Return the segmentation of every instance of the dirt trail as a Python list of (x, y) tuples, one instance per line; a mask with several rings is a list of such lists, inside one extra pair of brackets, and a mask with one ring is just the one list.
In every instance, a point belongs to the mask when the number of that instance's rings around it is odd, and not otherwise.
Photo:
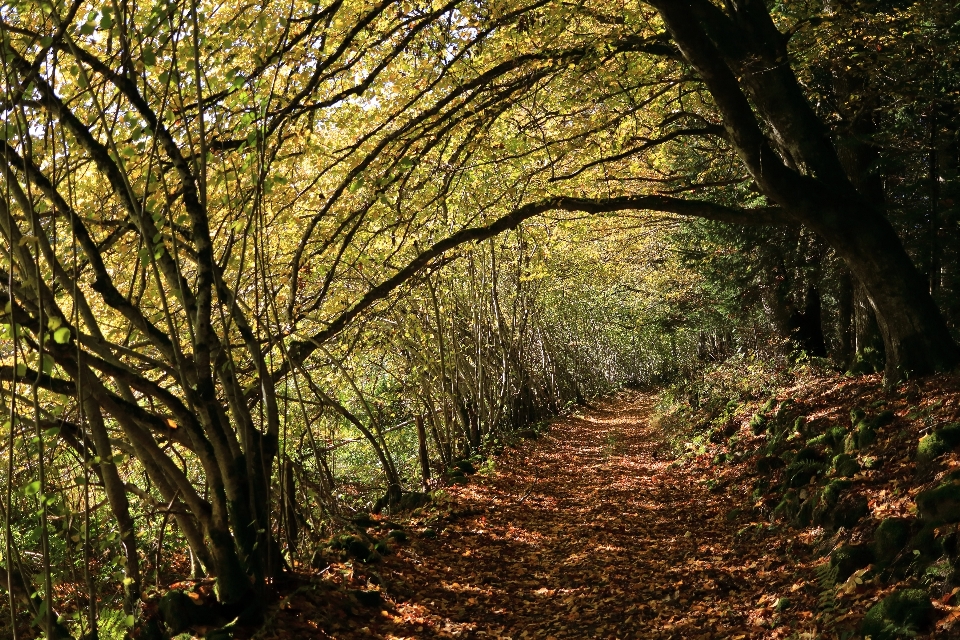
[[(793, 586), (798, 572), (788, 532), (766, 533), (762, 525), (728, 515), (750, 500), (737, 489), (711, 492), (702, 471), (692, 465), (678, 466), (655, 456), (664, 437), (650, 423), (652, 398), (633, 393), (554, 423), (547, 436), (510, 450), (497, 460), (495, 472), (478, 476), (468, 486), (451, 489), (453, 513), (436, 524), (436, 539), (419, 536), (388, 559), (378, 573), (387, 580), (387, 592), (406, 594), (398, 602), (386, 601), (375, 620), (346, 621), (329, 631), (331, 637), (431, 638), (689, 638), (788, 637), (809, 625), (811, 595)], [(780, 596), (789, 596), (790, 605), (775, 606)]]

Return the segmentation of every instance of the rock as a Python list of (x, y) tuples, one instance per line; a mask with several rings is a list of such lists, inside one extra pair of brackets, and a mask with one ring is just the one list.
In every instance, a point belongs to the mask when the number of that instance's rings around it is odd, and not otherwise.
[(539, 433), (532, 429), (526, 429), (515, 432), (516, 436), (523, 439), (539, 439)]
[(382, 556), (392, 555), (392, 550), (387, 541), (378, 541), (374, 546), (374, 551)]
[(952, 450), (960, 444), (960, 423), (953, 422), (943, 426), (928, 434), (921, 439), (918, 445), (917, 452), (917, 460), (921, 462), (928, 462), (939, 456)]
[(934, 525), (939, 524), (960, 522), (960, 481), (951, 480), (935, 488), (924, 491), (917, 495), (916, 502), (919, 516), (925, 523)]
[(919, 589), (902, 589), (894, 592), (872, 607), (863, 619), (860, 630), (863, 636), (868, 636), (873, 640), (890, 640), (904, 636), (913, 636), (926, 630), (933, 622), (934, 608), (927, 593)]
[(845, 582), (853, 573), (869, 565), (874, 561), (874, 553), (870, 546), (865, 544), (844, 544), (833, 551), (830, 556), (830, 565), (837, 568), (837, 583)]
[(766, 430), (767, 423), (768, 421), (766, 416), (761, 413), (756, 413), (751, 419), (749, 425), (751, 431), (754, 435), (758, 435), (762, 433)]
[(895, 560), (908, 542), (910, 535), (910, 521), (904, 518), (887, 518), (882, 521), (875, 531), (872, 547), (876, 561), (882, 565), (888, 565)]
[(437, 534), (433, 528), (426, 528), (421, 531), (420, 536), (427, 538), (436, 538)]

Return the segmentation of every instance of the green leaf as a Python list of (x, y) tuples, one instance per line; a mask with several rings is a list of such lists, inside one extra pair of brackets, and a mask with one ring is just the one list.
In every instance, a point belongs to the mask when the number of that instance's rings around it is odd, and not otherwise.
[(39, 480), (35, 480), (23, 486), (23, 491), (25, 495), (34, 495), (40, 492), (41, 484)]
[(48, 320), (47, 326), (49, 330), (54, 331), (58, 329), (62, 324), (62, 319), (55, 316), (51, 316)]
[(43, 373), (49, 375), (52, 371), (55, 363), (52, 357), (47, 354), (43, 354), (41, 362), (41, 369)]
[(57, 436), (60, 432), (60, 427), (54, 427), (47, 429), (43, 433), (48, 437), (52, 437)]
[[(135, 617), (132, 614), (125, 616), (124, 621), (125, 626), (129, 627), (133, 627), (135, 622)], [(126, 585), (128, 579), (132, 584), (133, 580), (130, 578), (124, 578), (124, 584)]]
[(80, 33), (87, 36), (92, 35), (95, 30), (95, 25), (90, 23), (85, 23), (87, 24), (82, 25), (80, 29)]
[(67, 327), (60, 327), (54, 331), (53, 336), (55, 342), (59, 344), (66, 344), (70, 341), (71, 335), (71, 330)]
[(18, 377), (22, 377), (26, 375), (27, 371), (27, 366), (23, 363), (18, 363), (16, 367), (16, 374)]

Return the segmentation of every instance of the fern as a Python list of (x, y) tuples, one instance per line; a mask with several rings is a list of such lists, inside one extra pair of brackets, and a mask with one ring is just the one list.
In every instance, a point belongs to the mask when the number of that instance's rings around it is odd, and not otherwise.
[(820, 609), (826, 613), (832, 613), (836, 611), (837, 606), (836, 593), (836, 589), (839, 566), (828, 562), (819, 566), (815, 569), (820, 589), (818, 600)]

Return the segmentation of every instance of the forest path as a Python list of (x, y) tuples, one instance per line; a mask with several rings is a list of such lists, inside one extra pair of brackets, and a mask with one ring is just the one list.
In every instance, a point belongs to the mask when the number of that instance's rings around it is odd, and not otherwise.
[[(404, 593), (401, 603), (386, 602), (376, 619), (342, 623), (326, 637), (431, 638), (778, 638), (798, 631), (813, 596), (790, 590), (799, 569), (793, 563), (787, 531), (766, 535), (759, 524), (747, 525), (753, 535), (737, 534), (745, 527), (744, 518), (728, 518), (729, 511), (750, 501), (738, 490), (710, 492), (703, 471), (692, 465), (673, 465), (655, 454), (665, 439), (652, 422), (652, 396), (632, 392), (555, 422), (547, 435), (503, 453), (492, 472), (475, 476), (469, 485), (451, 489), (451, 511), (437, 523), (422, 523), (437, 528), (436, 539), (419, 536), (386, 559), (379, 572), (387, 581), (387, 593)], [(782, 614), (775, 613), (776, 598), (787, 595), (794, 605)]]

